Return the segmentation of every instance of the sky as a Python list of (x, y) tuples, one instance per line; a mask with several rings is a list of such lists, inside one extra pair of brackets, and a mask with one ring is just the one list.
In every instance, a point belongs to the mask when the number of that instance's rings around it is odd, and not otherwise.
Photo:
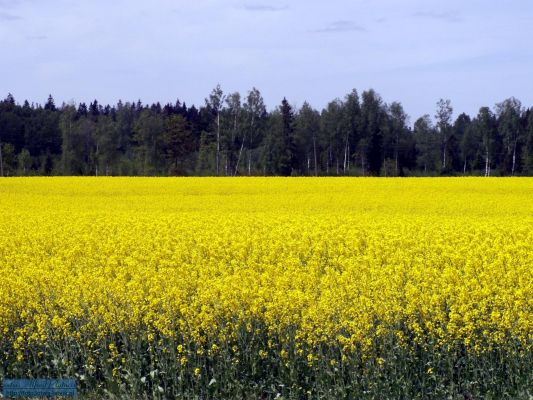
[(44, 103), (50, 93), (57, 102), (89, 102), (95, 99), (104, 104), (141, 99), (144, 103), (185, 101), (189, 105), (200, 105), (218, 83), (226, 93), (238, 91), (244, 96), (253, 86), (260, 90), (269, 109), (276, 107), (285, 96), (297, 108), (306, 101), (319, 110), (336, 98), (342, 98), (354, 88), (360, 92), (372, 88), (388, 103), (399, 100), (413, 121), (424, 114), (434, 115), (439, 98), (451, 99), (455, 116), (464, 111), (474, 116), (481, 106), (491, 106), (511, 96), (517, 97), (525, 107), (533, 106), (533, 0), (486, 1), (466, 0), (330, 0), (326, 1), (302, 0), (187, 0), (103, 0), (81, 1), (57, 0), (0, 0), (0, 97), (12, 93), (17, 101)]

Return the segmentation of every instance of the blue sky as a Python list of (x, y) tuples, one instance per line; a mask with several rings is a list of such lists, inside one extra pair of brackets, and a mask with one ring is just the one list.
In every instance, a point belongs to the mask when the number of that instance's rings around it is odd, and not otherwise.
[(386, 102), (401, 101), (413, 121), (424, 113), (433, 115), (438, 98), (450, 98), (456, 114), (463, 111), (474, 115), (481, 106), (494, 104), (510, 96), (518, 97), (526, 107), (533, 106), (533, 2), (525, 0), (491, 1), (366, 0), (290, 1), (163, 0), (141, 1), (133, 0), (93, 1), (45, 0), (0, 0), (0, 97), (12, 92), (18, 101), (44, 102), (50, 92), (58, 102), (99, 100), (105, 104), (118, 101), (173, 102), (178, 98), (189, 103), (201, 104), (215, 85), (220, 83), (225, 92), (240, 91), (243, 95), (254, 86), (261, 91), (269, 108), (275, 107), (285, 95), (293, 105), (300, 106), (306, 100), (319, 109), (336, 97), (342, 97), (353, 88), (361, 90), (374, 88)]

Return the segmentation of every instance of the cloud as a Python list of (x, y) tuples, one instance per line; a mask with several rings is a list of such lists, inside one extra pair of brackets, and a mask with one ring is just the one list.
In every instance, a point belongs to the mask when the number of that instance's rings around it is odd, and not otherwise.
[(17, 1), (15, 0), (0, 0), (0, 7), (8, 7), (12, 5), (17, 3)]
[(349, 31), (365, 32), (367, 29), (362, 26), (357, 24), (352, 21), (346, 20), (340, 20), (329, 23), (325, 28), (315, 30), (314, 32), (322, 33), (341, 32), (351, 32)]
[(19, 5), (20, 4), (20, 0), (0, 0), (0, 9), (5, 8), (3, 9), (13, 8)]
[(519, 65), (529, 64), (533, 62), (533, 53), (508, 51), (503, 53), (497, 52), (461, 57), (451, 57), (446, 59), (430, 62), (411, 64), (386, 69), (385, 71), (416, 72), (422, 71), (427, 72), (441, 71), (445, 73), (454, 70), (477, 69), (480, 67), (495, 66), (510, 65), (514, 64)]
[(289, 8), (286, 6), (275, 6), (260, 4), (243, 4), (242, 8), (247, 11), (258, 12), (274, 12), (287, 10)]
[(431, 19), (436, 20), (440, 20), (450, 22), (459, 22), (462, 20), (458, 13), (449, 11), (449, 12), (422, 11), (421, 11), (412, 14), (413, 17)]
[(44, 40), (48, 39), (48, 36), (44, 35), (29, 35), (25, 37), (27, 40), (34, 41)]
[(0, 21), (10, 21), (21, 20), (22, 18), (20, 16), (2, 12), (0, 12)]

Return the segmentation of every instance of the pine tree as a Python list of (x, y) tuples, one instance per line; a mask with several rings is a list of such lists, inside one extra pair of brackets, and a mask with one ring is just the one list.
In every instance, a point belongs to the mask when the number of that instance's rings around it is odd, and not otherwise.
[(279, 152), (279, 156), (277, 164), (278, 173), (284, 176), (289, 176), (294, 174), (297, 169), (296, 151), (294, 139), (294, 121), (295, 123), (294, 112), (285, 97), (282, 101), (280, 109), (281, 115), (281, 136), (278, 140)]
[(44, 107), (45, 110), (51, 111), (55, 111), (57, 110), (55, 104), (54, 100), (51, 94), (50, 94)]

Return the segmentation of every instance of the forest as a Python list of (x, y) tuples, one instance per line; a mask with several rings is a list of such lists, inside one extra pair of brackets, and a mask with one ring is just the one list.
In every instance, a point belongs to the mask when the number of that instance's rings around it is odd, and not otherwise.
[(51, 94), (44, 105), (17, 102), (11, 93), (0, 104), (0, 176), (48, 175), (209, 176), (456, 176), (464, 175), (493, 176), (533, 175), (533, 108), (525, 108), (518, 99), (511, 97), (492, 107), (481, 107), (477, 115), (459, 114), (455, 119), (451, 101), (442, 99), (437, 102), (434, 116), (423, 115), (411, 125), (410, 119), (399, 102), (386, 103), (374, 90), (363, 91), (360, 96), (357, 89), (328, 103), (324, 109), (318, 111), (305, 101), (298, 110), (284, 98), (278, 107), (268, 111), (259, 89), (253, 88), (244, 96), (238, 93), (225, 93), (218, 84), (199, 107), (178, 101), (173, 104), (144, 104), (140, 101), (103, 105), (98, 102), (56, 105)]

